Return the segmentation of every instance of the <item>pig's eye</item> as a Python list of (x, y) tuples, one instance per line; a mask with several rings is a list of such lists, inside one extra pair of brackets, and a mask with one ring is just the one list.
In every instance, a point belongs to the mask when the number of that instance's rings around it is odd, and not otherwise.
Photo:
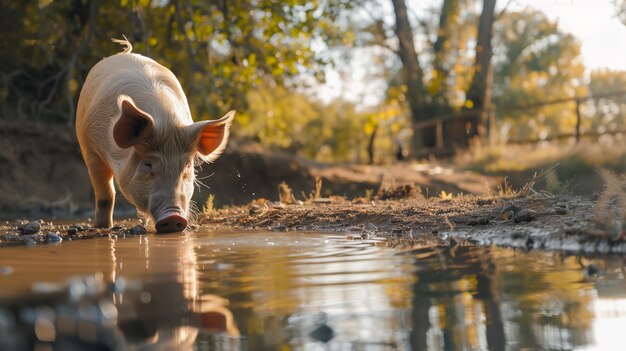
[(152, 163), (148, 161), (144, 161), (141, 165), (140, 169), (141, 173), (145, 174), (146, 175), (153, 175), (153, 172)]

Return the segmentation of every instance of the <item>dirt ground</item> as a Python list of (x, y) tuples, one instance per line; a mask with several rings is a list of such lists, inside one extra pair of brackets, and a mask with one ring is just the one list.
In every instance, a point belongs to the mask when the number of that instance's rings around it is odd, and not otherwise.
[[(336, 195), (351, 198), (362, 196), (369, 191), (377, 191), (382, 185), (411, 183), (421, 187), (427, 195), (437, 195), (443, 190), (449, 193), (482, 194), (495, 190), (502, 177), (480, 175), (475, 173), (459, 172), (429, 164), (357, 165), (325, 164), (306, 160), (284, 152), (270, 152), (253, 143), (242, 143), (232, 140), (226, 151), (215, 163), (205, 165), (199, 170), (198, 179), (205, 185), (195, 189), (194, 200), (200, 210), (209, 195), (213, 195), (215, 207), (242, 205), (259, 198), (278, 200), (278, 185), (283, 182), (289, 185), (297, 198), (304, 199), (315, 186), (316, 179), (320, 178), (323, 182), (323, 195)], [(93, 216), (93, 193), (87, 172), (81, 156), (73, 128), (67, 126), (26, 123), (10, 123), (0, 120), (0, 219), (33, 218), (81, 218)], [(117, 217), (127, 217), (134, 215), (134, 210), (118, 192), (115, 209)]]
[[(370, 200), (362, 198), (351, 201), (339, 197), (321, 198), (311, 201), (288, 204), (266, 200), (255, 201), (247, 205), (230, 207), (202, 215), (191, 225), (190, 230), (230, 229), (246, 231), (257, 230), (344, 233), (347, 237), (357, 240), (376, 237), (385, 237), (390, 245), (437, 241), (441, 244), (450, 245), (469, 244), (483, 246), (495, 245), (530, 250), (554, 250), (577, 254), (587, 254), (626, 253), (626, 236), (619, 221), (598, 211), (596, 201), (575, 196), (553, 196), (538, 194), (522, 197), (513, 196), (499, 197), (466, 195), (450, 199), (433, 198), (427, 199), (420, 196), (400, 194), (402, 198), (381, 200), (381, 196)], [(27, 244), (28, 245), (57, 243), (61, 240), (76, 240), (97, 237), (122, 237), (143, 234), (152, 230), (149, 226), (145, 228), (136, 220), (120, 220), (112, 229), (92, 229), (89, 221), (76, 224), (61, 224), (53, 222), (39, 221), (41, 229), (35, 234), (24, 233), (28, 221), (9, 221), (0, 227), (0, 246)]]
[[(613, 187), (614, 195), (598, 194), (591, 196), (555, 196), (530, 187), (518, 192), (497, 188), (503, 178), (464, 172), (430, 163), (401, 163), (385, 165), (354, 165), (322, 164), (302, 159), (286, 153), (268, 152), (254, 144), (239, 144), (233, 141), (225, 154), (215, 163), (202, 168), (199, 177), (206, 186), (196, 192), (195, 200), (200, 213), (190, 229), (234, 228), (239, 230), (314, 231), (342, 232), (358, 241), (361, 237), (380, 236), (388, 238), (390, 244), (433, 238), (450, 245), (469, 243), (481, 245), (500, 245), (525, 249), (560, 250), (577, 253), (626, 253), (622, 221), (624, 217), (620, 183)], [(0, 227), (0, 246), (27, 244), (31, 245), (97, 237), (140, 235), (150, 231), (138, 219), (118, 220), (112, 229), (93, 229), (87, 219), (93, 215), (93, 195), (72, 129), (68, 127), (2, 123), (0, 127), (0, 217), (6, 220)], [(133, 208), (118, 197), (116, 207), (116, 218), (135, 218)], [(209, 194), (215, 195), (207, 212), (201, 211)]]

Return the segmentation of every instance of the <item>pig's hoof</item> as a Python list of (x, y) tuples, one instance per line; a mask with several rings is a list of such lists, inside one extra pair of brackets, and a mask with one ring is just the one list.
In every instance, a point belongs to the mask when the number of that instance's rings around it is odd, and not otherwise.
[(188, 222), (185, 218), (179, 215), (174, 214), (166, 217), (158, 221), (155, 226), (158, 233), (182, 232), (187, 226)]

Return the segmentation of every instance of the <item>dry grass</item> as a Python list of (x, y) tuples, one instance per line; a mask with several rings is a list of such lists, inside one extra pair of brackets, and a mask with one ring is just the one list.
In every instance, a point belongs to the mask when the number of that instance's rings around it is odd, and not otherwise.
[(215, 195), (211, 194), (210, 194), (207, 199), (207, 200), (204, 204), (202, 210), (202, 212), (204, 216), (208, 216), (212, 215), (215, 211), (214, 203), (215, 201)]
[(317, 176), (315, 180), (315, 189), (313, 195), (312, 193), (312, 198), (315, 199), (317, 199), (321, 197), (322, 189), (322, 185), (323, 185), (321, 177)]
[(504, 145), (489, 147), (475, 148), (456, 157), (456, 164), (463, 169), (489, 174), (499, 174), (545, 168), (551, 165), (561, 163), (560, 169), (564, 169), (569, 174), (574, 174), (581, 171), (592, 171), (596, 169), (603, 168), (618, 172), (626, 172), (626, 146), (623, 142), (610, 145), (582, 142), (575, 145), (552, 144), (540, 145)]
[(610, 234), (616, 234), (623, 235), (626, 224), (626, 182), (623, 176), (619, 176), (607, 170), (601, 170), (600, 173), (605, 183), (605, 188), (596, 202), (593, 215), (594, 222), (606, 228)]
[(289, 204), (293, 202), (293, 197), (292, 190), (284, 181), (280, 183), (278, 187), (279, 201), (285, 204)]

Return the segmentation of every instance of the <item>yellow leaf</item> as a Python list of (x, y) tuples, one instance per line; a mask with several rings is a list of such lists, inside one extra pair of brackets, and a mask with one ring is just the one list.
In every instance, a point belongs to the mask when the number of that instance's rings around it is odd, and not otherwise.
[(451, 200), (453, 198), (453, 194), (451, 193), (447, 193), (443, 190), (442, 190), (439, 196), (442, 200)]

